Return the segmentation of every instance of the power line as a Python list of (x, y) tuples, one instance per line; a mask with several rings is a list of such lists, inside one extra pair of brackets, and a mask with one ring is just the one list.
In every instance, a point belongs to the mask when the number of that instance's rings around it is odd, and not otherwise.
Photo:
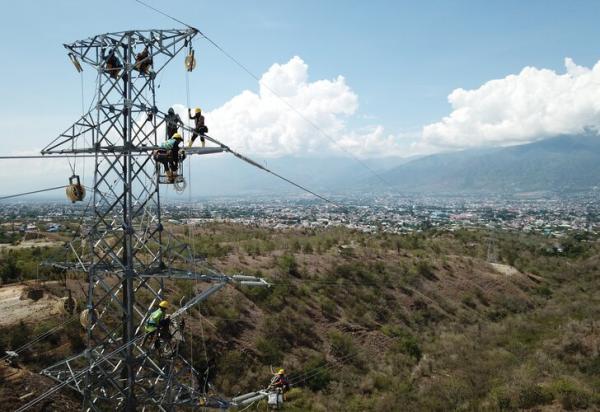
[(259, 77), (251, 71), (237, 59), (230, 54), (200, 30), (200, 34), (215, 47), (254, 79), (261, 85), (267, 89), (289, 108), (310, 125), (318, 132), (329, 140), (333, 145), (347, 154), (387, 185), (390, 185), (387, 181), (370, 167), (366, 163), (349, 151), (340, 146), (334, 139), (314, 122), (307, 117), (301, 112), (265, 83), (261, 81)]
[[(68, 324), (74, 321), (79, 317), (75, 314), (63, 322), (45, 332), (42, 333), (23, 345), (12, 351), (18, 354), (34, 345), (34, 344), (51, 335), (63, 328)], [(3, 356), (0, 360), (5, 360), (11, 356), (7, 354)]]
[(203, 32), (196, 28), (175, 18), (140, 0), (134, 0), (137, 2), (153, 10), (162, 15), (188, 27), (195, 29), (210, 43), (251, 77), (268, 90), (289, 108), (310, 125), (318, 132), (325, 137), (336, 147), (344, 152), (384, 183), (388, 186), (392, 185), (367, 164), (355, 155), (338, 144), (335, 139), (326, 132), (314, 122), (307, 117), (301, 112), (265, 83), (261, 82), (260, 78), (237, 59), (225, 50), (218, 44)]
[(52, 387), (48, 390), (36, 398), (32, 400), (18, 409), (17, 408), (16, 412), (21, 412), (26, 410), (45, 399), (64, 387), (68, 385), (73, 381), (75, 381), (84, 374), (94, 369), (98, 364), (102, 363), (122, 350), (130, 346), (145, 336), (141, 335), (117, 348), (113, 351), (95, 360), (94, 364), (84, 369), (73, 375), (68, 379), (61, 383)]
[[(339, 207), (336, 203), (329, 199), (277, 173), (271, 170), (255, 161), (240, 153), (233, 150), (229, 146), (210, 136), (204, 134), (203, 136), (208, 140), (218, 145), (226, 151), (232, 154), (239, 159), (249, 164), (275, 176), (312, 195), (325, 201), (326, 202)], [(191, 128), (185, 125), (182, 125), (183, 130), (190, 132), (194, 132)]]
[(16, 160), (21, 159), (43, 159), (62, 158), (91, 157), (95, 157), (95, 155), (89, 155), (85, 154), (81, 155), (77, 155), (72, 155), (8, 155), (0, 156), (0, 160), (12, 160), (12, 159)]
[(0, 200), (2, 200), (33, 194), (60, 189), (67, 187), (66, 185), (61, 185), (63, 186), (59, 186), (51, 188), (43, 189), (27, 192), (10, 195), (2, 197), (0, 197)]
[(158, 9), (140, 0), (134, 0), (137, 2), (145, 6), (146, 7), (151, 9), (158, 13), (183, 25), (193, 29), (197, 30), (196, 28), (174, 17), (169, 15)]

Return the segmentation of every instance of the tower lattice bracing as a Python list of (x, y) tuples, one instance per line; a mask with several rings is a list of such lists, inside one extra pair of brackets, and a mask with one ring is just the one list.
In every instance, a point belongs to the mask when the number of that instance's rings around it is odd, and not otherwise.
[[(128, 410), (147, 408), (151, 410), (172, 410), (181, 405), (198, 405), (204, 395), (196, 378), (197, 374), (190, 362), (177, 351), (165, 356), (142, 344), (144, 324), (149, 313), (164, 296), (166, 278), (196, 280), (212, 283), (204, 292), (192, 299), (172, 316), (174, 320), (187, 309), (231, 282), (252, 285), (265, 285), (264, 281), (253, 277), (224, 275), (208, 269), (190, 252), (191, 248), (178, 242), (164, 228), (161, 219), (160, 194), (160, 173), (150, 153), (164, 140), (164, 113), (156, 108), (155, 83), (157, 76), (178, 53), (191, 47), (192, 39), (199, 33), (196, 29), (158, 30), (130, 31), (98, 35), (65, 46), (73, 63), (97, 70), (96, 95), (92, 109), (44, 149), (42, 154), (85, 154), (94, 156), (94, 170), (89, 211), (83, 221), (80, 236), (71, 243), (72, 258), (60, 264), (65, 269), (83, 272), (88, 281), (86, 310), (82, 314), (81, 320), (87, 331), (86, 350), (44, 370), (44, 374), (80, 392), (87, 410), (103, 410), (107, 407)], [(194, 153), (207, 154), (223, 150), (220, 148), (208, 148)]]

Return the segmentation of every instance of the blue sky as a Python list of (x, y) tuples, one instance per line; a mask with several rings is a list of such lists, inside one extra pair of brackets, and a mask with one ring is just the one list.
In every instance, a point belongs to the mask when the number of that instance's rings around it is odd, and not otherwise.
[[(342, 115), (346, 134), (363, 139), (362, 128), (380, 127), (391, 140), (420, 139), (424, 126), (438, 122), (453, 111), (447, 97), (456, 87), (474, 91), (492, 79), (502, 79), (529, 66), (565, 73), (565, 58), (570, 57), (580, 66), (591, 67), (598, 61), (600, 28), (597, 23), (600, 1), (370, 1), (241, 1), (219, 2), (182, 0), (166, 1), (146, 0), (151, 4), (201, 29), (259, 76), (276, 63), (285, 64), (298, 55), (306, 65), (310, 82), (344, 76), (344, 83), (357, 98), (357, 107)], [(0, 19), (0, 50), (4, 63), (0, 67), (0, 128), (10, 145), (3, 152), (39, 149), (81, 114), (80, 78), (71, 65), (61, 44), (99, 33), (136, 28), (173, 28), (178, 24), (130, 0), (80, 1), (48, 1), (5, 2)], [(199, 66), (190, 76), (192, 106), (200, 105), (205, 111), (215, 110), (246, 89), (258, 93), (257, 83), (204, 40), (195, 43)], [(180, 62), (175, 62), (162, 77), (158, 103), (165, 106), (185, 102), (185, 75)], [(454, 143), (439, 137), (457, 134), (455, 130), (437, 130), (429, 141), (450, 146)], [(89, 98), (94, 73), (84, 72), (85, 96)], [(503, 141), (494, 135), (490, 142)]]

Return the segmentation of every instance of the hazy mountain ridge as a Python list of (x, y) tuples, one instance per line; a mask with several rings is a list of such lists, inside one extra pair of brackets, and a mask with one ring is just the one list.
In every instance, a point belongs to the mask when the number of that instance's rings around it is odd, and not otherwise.
[[(287, 157), (262, 161), (265, 165), (280, 174), (314, 190), (329, 192), (340, 192), (388, 190), (403, 192), (468, 193), (477, 192), (488, 193), (547, 191), (557, 192), (586, 191), (600, 185), (600, 137), (591, 135), (579, 136), (561, 136), (524, 145), (489, 149), (475, 149), (439, 154), (413, 159), (390, 158), (365, 160), (363, 165), (351, 158), (309, 158)], [(219, 156), (211, 159), (194, 159), (192, 166), (192, 178), (195, 189), (193, 195), (273, 193), (279, 195), (297, 192), (294, 187), (260, 170), (247, 165), (232, 157)], [(387, 183), (382, 182), (373, 172), (378, 173)]]
[(540, 191), (579, 191), (588, 190), (598, 185), (600, 173), (600, 137), (587, 135), (585, 136), (563, 136), (524, 145), (492, 149), (469, 150), (428, 156), (399, 166), (384, 173), (383, 177), (395, 187), (402, 191), (459, 192), (517, 192)]

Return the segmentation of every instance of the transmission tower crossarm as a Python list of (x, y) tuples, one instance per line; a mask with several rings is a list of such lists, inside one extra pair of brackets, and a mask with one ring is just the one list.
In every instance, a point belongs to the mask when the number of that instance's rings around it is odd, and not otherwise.
[(265, 390), (261, 390), (257, 391), (251, 392), (241, 395), (232, 398), (229, 404), (230, 407), (239, 407), (244, 406), (265, 398), (268, 396), (268, 392)]
[(186, 304), (178, 309), (178, 310), (171, 314), (171, 318), (175, 318), (181, 315), (187, 311), (192, 307), (197, 304), (207, 299), (212, 295), (224, 287), (228, 283), (222, 282), (214, 285), (204, 291), (198, 295), (189, 300)]

